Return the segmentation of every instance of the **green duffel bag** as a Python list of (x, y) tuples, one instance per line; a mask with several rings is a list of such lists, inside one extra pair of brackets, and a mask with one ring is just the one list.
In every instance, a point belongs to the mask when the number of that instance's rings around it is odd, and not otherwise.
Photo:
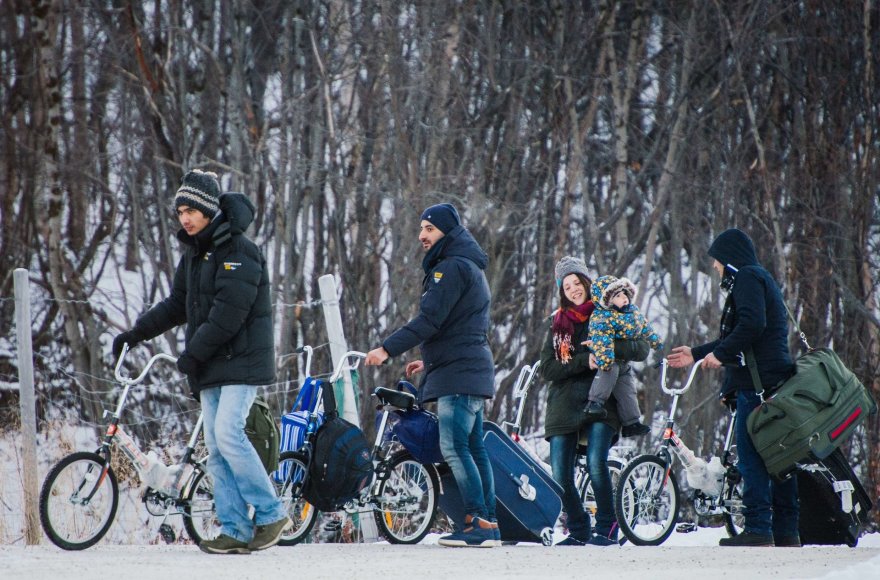
[(797, 463), (824, 459), (840, 446), (867, 417), (877, 411), (877, 406), (870, 394), (854, 374), (843, 363), (833, 351), (827, 348), (812, 349), (797, 360), (797, 372), (750, 414), (747, 423), (748, 431), (771, 476), (781, 480), (793, 472)]
[(257, 452), (268, 474), (278, 469), (279, 461), (280, 431), (267, 402), (262, 396), (258, 395), (253, 403), (245, 423), (245, 433)]

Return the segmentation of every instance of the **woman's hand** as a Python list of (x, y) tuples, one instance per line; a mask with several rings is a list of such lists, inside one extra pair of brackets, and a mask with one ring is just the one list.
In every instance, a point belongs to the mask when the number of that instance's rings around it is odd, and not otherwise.
[(591, 370), (598, 370), (599, 366), (598, 366), (596, 358), (594, 354), (590, 352), (589, 359), (589, 366)]

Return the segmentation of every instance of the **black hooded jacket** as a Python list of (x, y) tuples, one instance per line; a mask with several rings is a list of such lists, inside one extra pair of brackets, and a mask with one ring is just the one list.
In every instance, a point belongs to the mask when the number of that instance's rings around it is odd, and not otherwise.
[(489, 398), (494, 395), (494, 362), (487, 338), (489, 323), (490, 293), (484, 270), (488, 264), (488, 257), (468, 231), (461, 224), (450, 231), (431, 248), (423, 264), (425, 274), (419, 314), (385, 340), (383, 346), (390, 356), (397, 356), (416, 346), (421, 345), (422, 358), (425, 365), (425, 373), (420, 392), (421, 402), (431, 401), (443, 396), (457, 394), (475, 395)]
[(735, 310), (735, 318), (726, 336), (692, 349), (695, 360), (700, 360), (711, 352), (727, 367), (721, 395), (740, 390), (753, 390), (754, 386), (748, 367), (743, 365), (741, 354), (752, 348), (762, 384), (766, 388), (772, 388), (792, 375), (795, 370), (788, 347), (788, 321), (781, 291), (769, 272), (759, 264), (752, 240), (743, 232), (737, 229), (730, 229), (723, 232), (712, 242), (708, 254), (726, 267), (729, 275), (733, 275), (733, 285), (730, 291)]
[(140, 317), (133, 330), (141, 340), (148, 340), (183, 323), (187, 324), (185, 335), (185, 351), (199, 362), (198, 374), (188, 377), (193, 396), (198, 399), (201, 389), (234, 384), (261, 385), (275, 381), (274, 332), (268, 271), (265, 259), (258, 247), (243, 234), (254, 218), (254, 206), (242, 193), (224, 193), (219, 198), (220, 213), (206, 228), (193, 237), (179, 230), (178, 237), (182, 244), (183, 254), (177, 267), (170, 295)]

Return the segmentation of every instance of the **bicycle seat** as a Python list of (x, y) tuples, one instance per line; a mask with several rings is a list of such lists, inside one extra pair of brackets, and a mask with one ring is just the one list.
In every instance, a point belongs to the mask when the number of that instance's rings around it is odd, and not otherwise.
[(400, 409), (407, 410), (412, 409), (415, 403), (415, 399), (414, 395), (402, 391), (398, 391), (383, 387), (377, 387), (373, 393), (382, 405), (392, 406)]

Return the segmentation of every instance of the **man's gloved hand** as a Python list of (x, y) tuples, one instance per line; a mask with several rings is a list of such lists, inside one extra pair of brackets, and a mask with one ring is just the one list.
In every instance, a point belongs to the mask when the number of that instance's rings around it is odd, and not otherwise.
[(112, 346), (113, 361), (115, 365), (118, 360), (122, 351), (124, 343), (128, 343), (130, 349), (137, 345), (140, 341), (140, 339), (136, 333), (130, 330), (130, 331), (123, 332), (116, 336), (113, 341)]
[(177, 360), (177, 367), (180, 372), (188, 376), (195, 376), (198, 372), (200, 364), (199, 361), (184, 351)]
[(737, 394), (735, 390), (731, 392), (723, 393), (720, 396), (720, 400), (730, 412), (734, 412), (737, 407)]

